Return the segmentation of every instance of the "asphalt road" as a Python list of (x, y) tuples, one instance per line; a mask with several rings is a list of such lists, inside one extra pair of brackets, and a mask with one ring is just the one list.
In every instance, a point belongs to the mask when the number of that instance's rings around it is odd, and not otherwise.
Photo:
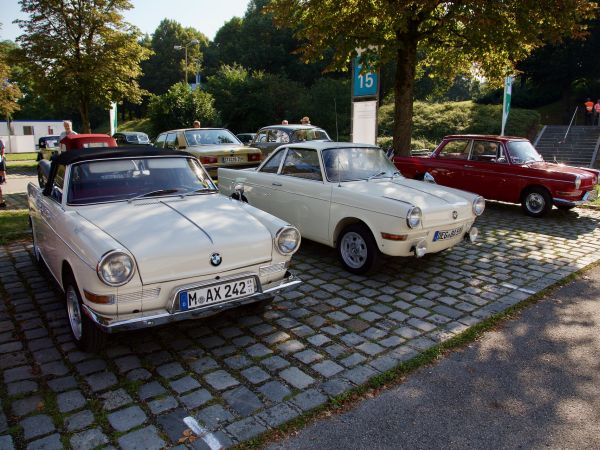
[(581, 449), (600, 448), (600, 268), (595, 268), (580, 279), (564, 287), (525, 310), (521, 317), (507, 322), (496, 331), (488, 332), (478, 341), (411, 375), (405, 382), (373, 399), (365, 400), (349, 412), (316, 422), (288, 440), (270, 445), (271, 449), (419, 449), (516, 448), (535, 449), (542, 448)]

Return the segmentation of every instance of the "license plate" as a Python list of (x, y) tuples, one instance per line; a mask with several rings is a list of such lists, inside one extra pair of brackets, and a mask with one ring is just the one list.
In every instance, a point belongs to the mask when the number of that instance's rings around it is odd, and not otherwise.
[(244, 160), (244, 158), (240, 156), (223, 156), (222, 159), (223, 163), (230, 163), (243, 162)]
[(460, 227), (450, 230), (441, 231), (437, 231), (434, 233), (433, 242), (452, 238), (458, 235), (462, 232), (463, 228), (464, 227)]
[(244, 297), (254, 294), (256, 291), (256, 287), (254, 278), (248, 278), (246, 279), (238, 280), (211, 286), (188, 290), (179, 293), (180, 310), (187, 310)]

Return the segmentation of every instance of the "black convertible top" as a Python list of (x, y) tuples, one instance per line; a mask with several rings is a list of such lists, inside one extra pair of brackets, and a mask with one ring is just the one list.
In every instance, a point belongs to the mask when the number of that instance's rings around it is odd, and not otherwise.
[(107, 147), (87, 148), (64, 151), (51, 160), (59, 165), (67, 165), (79, 162), (99, 159), (122, 158), (137, 158), (149, 156), (186, 156), (195, 157), (187, 152), (175, 150), (161, 149), (154, 147), (149, 146), (145, 147)]

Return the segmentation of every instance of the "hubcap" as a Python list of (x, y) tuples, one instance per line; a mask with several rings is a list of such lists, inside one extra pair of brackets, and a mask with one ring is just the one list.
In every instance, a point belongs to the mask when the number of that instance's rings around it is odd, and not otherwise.
[(541, 194), (537, 193), (530, 193), (526, 199), (526, 204), (529, 211), (536, 214), (541, 212), (544, 208), (546, 203), (544, 198)]
[(366, 243), (362, 237), (358, 233), (350, 232), (344, 235), (341, 241), (341, 245), (340, 245), (342, 260), (350, 267), (356, 269), (361, 268), (366, 262), (368, 251)]
[(73, 287), (69, 286), (67, 290), (66, 298), (67, 304), (67, 309), (70, 325), (74, 336), (76, 340), (80, 340), (82, 335), (82, 321), (81, 312), (79, 304), (78, 297)]

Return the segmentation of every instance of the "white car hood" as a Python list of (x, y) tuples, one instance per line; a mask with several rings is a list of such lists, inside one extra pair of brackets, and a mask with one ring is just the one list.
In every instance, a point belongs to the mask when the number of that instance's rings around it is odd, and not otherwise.
[[(216, 194), (189, 196), (184, 198), (172, 197), (136, 200), (130, 203), (122, 202), (78, 208), (78, 213), (115, 239), (134, 256), (143, 283), (147, 284), (211, 274), (220, 273), (272, 260), (273, 236), (256, 218), (246, 212), (236, 203)], [(211, 255), (216, 252), (223, 258), (221, 264), (215, 267), (210, 262)]]
[[(372, 210), (377, 205), (384, 212), (401, 217), (405, 217), (409, 209), (413, 206), (419, 207), (423, 213), (423, 227), (446, 224), (475, 217), (472, 211), (472, 202), (476, 195), (466, 192), (438, 185), (437, 184), (402, 178), (397, 178), (393, 180), (387, 179), (375, 179), (368, 181), (359, 181), (342, 183), (342, 189), (334, 190), (337, 202), (341, 192), (345, 192), (344, 196), (346, 201), (352, 202), (355, 206), (365, 209)], [(390, 208), (390, 200), (397, 202), (397, 207)], [(453, 210), (458, 213), (458, 220), (452, 217)]]

